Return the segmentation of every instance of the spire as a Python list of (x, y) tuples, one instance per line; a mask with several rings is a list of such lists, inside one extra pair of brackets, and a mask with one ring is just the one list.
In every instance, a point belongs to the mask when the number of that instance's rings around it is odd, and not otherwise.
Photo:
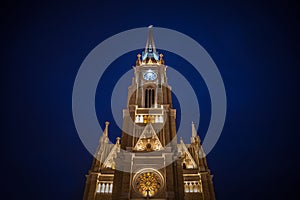
[(109, 122), (105, 122), (106, 127), (105, 128), (103, 132), (103, 134), (100, 138), (99, 141), (99, 145), (97, 150), (95, 156), (99, 162), (103, 163), (104, 159), (108, 152), (110, 148), (109, 140), (108, 135), (108, 128)]
[(197, 135), (197, 133), (194, 122), (192, 122), (192, 137), (196, 137)]
[(153, 25), (150, 25), (148, 28), (148, 36), (146, 45), (145, 50), (145, 52), (152, 53), (152, 52), (156, 53), (156, 49), (155, 45), (152, 31)]
[(106, 126), (103, 132), (103, 134), (100, 138), (99, 142), (100, 148), (103, 148), (104, 143), (109, 143), (108, 132), (108, 127), (109, 123), (107, 120), (105, 123)]
[(192, 132), (191, 143), (200, 142), (200, 138), (197, 133), (197, 130), (196, 130), (194, 122), (192, 122)]
[(153, 25), (150, 25), (148, 28), (148, 36), (145, 49), (143, 53), (142, 54), (142, 61), (148, 63), (149, 61), (156, 64), (159, 59), (159, 55), (156, 49), (153, 36), (152, 29)]

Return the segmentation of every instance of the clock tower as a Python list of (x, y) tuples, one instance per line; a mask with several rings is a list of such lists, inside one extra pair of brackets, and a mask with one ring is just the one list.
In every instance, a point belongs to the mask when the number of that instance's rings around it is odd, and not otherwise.
[(87, 176), (86, 185), (83, 200), (100, 200), (104, 199), (123, 200), (127, 199), (136, 200), (140, 199), (173, 200), (193, 200), (214, 200), (215, 198), (211, 172), (207, 166), (205, 155), (201, 146), (200, 139), (192, 122), (191, 144), (186, 145), (182, 139), (178, 140), (176, 133), (176, 110), (172, 104), (171, 88), (168, 84), (166, 72), (167, 66), (164, 64), (163, 55), (158, 53), (156, 49), (152, 33), (152, 26), (150, 26), (145, 49), (142, 53), (142, 55), (138, 54), (136, 64), (134, 67), (134, 76), (131, 84), (128, 89), (128, 95), (127, 108), (123, 110), (123, 122), (122, 137), (117, 139), (115, 144), (108, 144), (108, 121), (103, 134), (100, 138), (99, 145), (90, 171)]

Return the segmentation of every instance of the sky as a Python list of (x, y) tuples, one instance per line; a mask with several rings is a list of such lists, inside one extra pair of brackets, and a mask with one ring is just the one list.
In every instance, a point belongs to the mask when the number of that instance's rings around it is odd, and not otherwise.
[[(9, 199), (82, 199), (85, 182), (85, 177), (92, 163), (92, 157), (85, 148), (78, 135), (73, 121), (72, 110), (72, 90), (76, 75), (81, 64), (90, 51), (107, 38), (125, 30), (152, 25), (159, 27), (164, 27), (184, 33), (202, 45), (217, 65), (224, 82), (227, 98), (227, 112), (225, 124), (220, 139), (207, 158), (213, 177), (217, 199), (227, 200), (268, 199), (292, 199), (296, 193), (299, 176), (299, 130), (297, 126), (299, 122), (298, 61), (299, 47), (298, 43), (297, 5), (290, 2), (268, 1), (228, 1), (224, 2), (212, 1), (135, 1), (130, 2), (96, 1), (44, 1), (12, 1), (1, 4), (1, 61), (2, 121), (1, 142), (2, 162), (1, 169), (2, 175), (1, 194)], [(110, 122), (110, 140), (121, 134), (110, 112), (110, 100), (113, 87), (119, 77), (131, 69), (135, 62), (138, 51), (133, 51), (121, 56), (108, 67), (100, 81), (107, 86), (104, 90), (98, 88), (96, 96), (96, 109), (99, 122), (104, 129), (106, 119)], [(169, 52), (162, 51), (166, 62), (188, 79), (196, 93), (201, 110), (198, 132), (202, 139), (207, 129), (211, 113), (209, 95), (205, 84), (200, 76), (195, 74), (191, 65), (185, 60)], [(178, 109), (177, 127), (180, 125), (180, 105), (174, 96), (174, 107)], [(186, 128), (189, 135), (190, 126)]]

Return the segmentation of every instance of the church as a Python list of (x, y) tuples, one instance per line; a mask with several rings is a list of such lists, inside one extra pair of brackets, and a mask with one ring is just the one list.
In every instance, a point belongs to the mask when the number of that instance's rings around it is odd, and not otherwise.
[(145, 199), (158, 200), (215, 200), (215, 196), (212, 178), (213, 177), (207, 165), (205, 152), (203, 151), (200, 138), (192, 122), (191, 129), (191, 139), (190, 144), (186, 144), (181, 138), (177, 138), (176, 129), (176, 110), (172, 104), (171, 86), (168, 85), (168, 80), (163, 55), (158, 53), (156, 49), (153, 37), (152, 28), (150, 25), (145, 49), (142, 53), (137, 55), (132, 82), (128, 89), (128, 93), (127, 108), (123, 110), (123, 125), (121, 138), (116, 138), (115, 144), (109, 144), (109, 122), (106, 122), (106, 126), (104, 131), (100, 138), (98, 148), (95, 153), (93, 162), (91, 168), (86, 176), (86, 182), (84, 193), (83, 200), (141, 200)]

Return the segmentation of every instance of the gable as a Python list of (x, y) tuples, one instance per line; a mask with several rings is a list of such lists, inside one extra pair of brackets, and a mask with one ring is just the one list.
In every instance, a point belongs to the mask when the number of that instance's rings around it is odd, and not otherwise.
[(193, 158), (188, 150), (188, 149), (182, 140), (181, 140), (180, 144), (178, 146), (178, 151), (181, 152), (181, 157), (183, 158), (183, 162), (187, 169), (193, 169), (197, 168), (197, 165)]
[(150, 123), (146, 125), (134, 148), (135, 151), (157, 151), (163, 149), (163, 147), (151, 123)]

